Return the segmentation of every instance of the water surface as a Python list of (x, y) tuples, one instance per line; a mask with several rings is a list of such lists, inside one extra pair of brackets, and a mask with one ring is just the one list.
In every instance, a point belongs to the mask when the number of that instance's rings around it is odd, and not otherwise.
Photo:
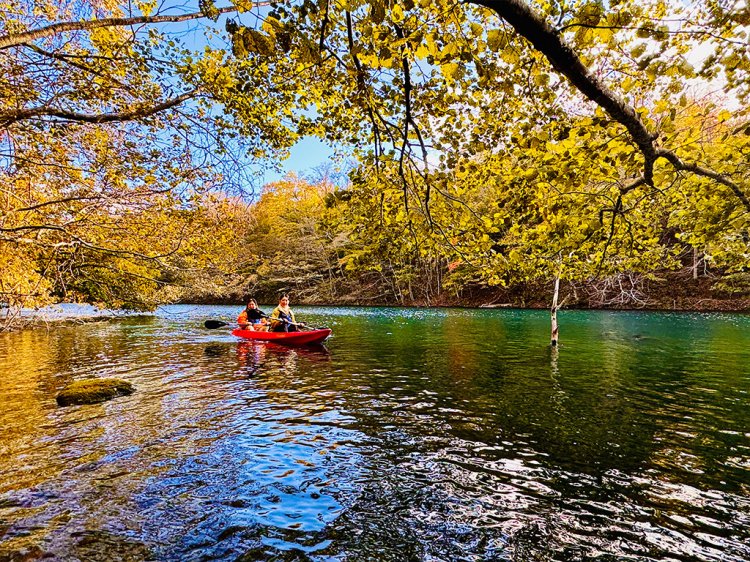
[[(156, 315), (0, 335), (0, 560), (518, 560), (686, 560), (746, 561), (750, 556), (750, 319), (741, 315), (587, 312), (561, 312), (561, 348), (548, 347), (549, 317), (545, 311), (369, 308), (296, 308), (298, 318), (335, 330), (325, 347), (295, 349), (235, 340), (227, 330), (204, 330), (205, 318), (234, 318), (238, 308), (177, 306), (161, 309)], [(71, 381), (92, 377), (118, 377), (130, 381), (138, 391), (104, 404), (58, 408), (54, 395)]]

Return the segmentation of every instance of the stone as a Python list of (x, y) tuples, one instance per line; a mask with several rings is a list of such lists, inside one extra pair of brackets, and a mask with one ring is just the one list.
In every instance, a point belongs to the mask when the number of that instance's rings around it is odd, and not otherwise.
[(128, 382), (120, 379), (87, 379), (72, 382), (59, 393), (56, 398), (58, 405), (62, 406), (88, 404), (99, 403), (119, 396), (130, 395), (134, 391), (134, 387)]

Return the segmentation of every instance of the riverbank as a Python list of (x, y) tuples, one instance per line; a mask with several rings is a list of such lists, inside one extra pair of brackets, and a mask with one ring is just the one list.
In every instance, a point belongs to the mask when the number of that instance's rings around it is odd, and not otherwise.
[[(750, 312), (750, 295), (746, 293), (732, 294), (716, 288), (716, 280), (706, 277), (687, 279), (674, 275), (668, 279), (646, 280), (639, 279), (637, 283), (630, 279), (606, 286), (596, 286), (592, 284), (562, 285), (560, 299), (564, 309), (593, 310), (627, 310), (701, 312)], [(288, 289), (293, 299), (293, 306), (385, 306), (428, 307), (546, 309), (550, 307), (552, 296), (551, 287), (541, 284), (524, 284), (505, 288), (478, 286), (469, 286), (456, 293), (445, 291), (430, 297), (398, 298), (392, 294), (382, 293), (374, 295), (362, 289), (365, 285), (350, 288), (333, 297), (326, 291), (316, 291), (314, 287)], [(14, 331), (18, 329), (57, 326), (62, 324), (94, 322), (145, 314), (141, 313), (102, 309), (89, 304), (62, 303), (37, 310), (24, 310), (16, 318), (0, 317), (0, 331)], [(176, 304), (213, 305), (229, 305), (241, 308), (248, 295), (233, 295), (221, 298), (186, 299)], [(259, 291), (252, 294), (258, 301), (270, 305), (276, 302), (277, 295), (270, 291)]]
[(7, 308), (0, 312), (0, 331), (14, 331), (22, 329), (49, 328), (53, 326), (88, 323), (141, 315), (145, 313), (136, 313), (129, 311), (122, 311), (100, 308), (90, 304), (70, 303), (60, 303), (37, 309), (25, 309), (12, 313)]
[[(725, 289), (713, 278), (706, 276), (693, 279), (687, 275), (674, 274), (658, 279), (646, 279), (629, 276), (615, 281), (607, 280), (597, 283), (561, 283), (560, 300), (566, 309), (597, 310), (639, 310), (701, 312), (750, 312), (750, 292), (731, 292)], [(457, 293), (445, 290), (428, 296), (404, 293), (399, 296), (380, 290), (376, 295), (370, 290), (371, 284), (359, 283), (339, 288), (334, 297), (327, 291), (312, 287), (284, 288), (292, 297), (293, 305), (336, 306), (383, 306), (544, 309), (552, 305), (552, 284), (529, 283), (506, 287), (466, 286)], [(180, 304), (225, 305), (240, 306), (250, 296), (263, 303), (275, 303), (279, 295), (271, 290), (256, 290), (252, 294), (198, 299), (184, 299)]]
[[(577, 286), (561, 284), (560, 302), (564, 302), (564, 308), (587, 310), (637, 310), (703, 312), (750, 312), (750, 294), (731, 294), (714, 288), (710, 279), (700, 279), (686, 283), (677, 283), (673, 280), (648, 281), (640, 286), (617, 285), (604, 288), (581, 284)], [(511, 288), (476, 288), (458, 297), (439, 298), (432, 306), (458, 306), (474, 308), (518, 308), (543, 309), (550, 308), (552, 300), (552, 288), (540, 285), (527, 285)]]

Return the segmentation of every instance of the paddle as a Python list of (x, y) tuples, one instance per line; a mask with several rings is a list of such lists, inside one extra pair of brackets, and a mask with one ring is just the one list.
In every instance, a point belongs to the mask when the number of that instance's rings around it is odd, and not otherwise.
[(208, 320), (204, 322), (204, 324), (205, 328), (210, 329), (214, 329), (226, 326), (229, 326), (230, 324), (226, 322), (215, 320)]
[[(302, 327), (307, 328), (306, 324), (304, 323), (300, 323), (292, 322), (288, 320), (281, 318), (276, 318), (263, 314), (262, 317), (270, 320), (275, 321), (281, 322), (290, 325), (298, 326)], [(315, 328), (310, 328), (313, 329)]]

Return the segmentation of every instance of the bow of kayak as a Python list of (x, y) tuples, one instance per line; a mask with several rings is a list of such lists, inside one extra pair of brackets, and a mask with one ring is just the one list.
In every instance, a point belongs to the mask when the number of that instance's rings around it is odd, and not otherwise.
[(249, 330), (236, 329), (232, 331), (232, 335), (245, 339), (257, 341), (263, 341), (286, 345), (305, 345), (321, 343), (331, 335), (332, 330), (327, 328), (306, 331), (292, 332), (269, 332)]

